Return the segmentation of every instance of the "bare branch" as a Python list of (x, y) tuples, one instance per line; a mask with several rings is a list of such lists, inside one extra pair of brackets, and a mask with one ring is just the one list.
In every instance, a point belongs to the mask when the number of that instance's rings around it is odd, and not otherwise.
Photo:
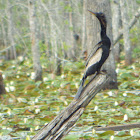
[[(140, 16), (140, 9), (138, 9), (138, 10), (131, 21), (130, 22), (129, 26), (129, 30), (135, 25), (138, 20), (138, 19)], [(118, 36), (114, 41), (113, 46), (115, 46), (118, 41), (122, 38), (123, 32), (122, 30), (121, 30)]]
[(140, 128), (140, 123), (135, 123), (133, 124), (126, 124), (114, 126), (103, 127), (95, 128), (96, 131), (104, 131), (111, 130), (116, 131), (127, 130), (136, 128)]
[[(8, 46), (8, 47), (1, 50), (0, 49), (0, 53), (2, 53), (6, 51), (12, 47), (13, 46)], [(14, 46), (15, 46), (15, 45), (14, 44)]]

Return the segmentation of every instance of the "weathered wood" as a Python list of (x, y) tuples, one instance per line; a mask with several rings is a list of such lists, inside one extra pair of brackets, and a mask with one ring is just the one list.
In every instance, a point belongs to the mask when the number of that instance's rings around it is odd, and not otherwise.
[(116, 131), (127, 130), (136, 128), (140, 128), (140, 123), (136, 123), (132, 124), (126, 124), (114, 126), (101, 127), (95, 128), (93, 128), (97, 131), (104, 131), (111, 130)]
[(70, 105), (66, 108), (58, 115), (48, 124), (41, 129), (32, 139), (33, 140), (57, 140), (55, 139), (59, 140), (63, 137), (68, 134), (68, 133), (72, 128), (76, 122), (80, 117), (83, 113), (85, 108), (99, 91), (103, 88), (102, 87), (106, 82), (108, 78), (107, 79), (107, 75), (99, 74), (87, 84), (82, 93), (82, 94), (78, 100), (73, 100)]

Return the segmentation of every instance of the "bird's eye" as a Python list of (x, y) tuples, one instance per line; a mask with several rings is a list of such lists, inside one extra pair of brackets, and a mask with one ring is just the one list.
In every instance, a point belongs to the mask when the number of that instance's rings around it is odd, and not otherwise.
[(103, 13), (100, 15), (103, 16)]

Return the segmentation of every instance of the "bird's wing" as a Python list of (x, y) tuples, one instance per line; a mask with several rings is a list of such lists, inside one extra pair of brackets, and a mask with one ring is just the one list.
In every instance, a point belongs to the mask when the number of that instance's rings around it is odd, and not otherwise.
[[(96, 63), (99, 58), (99, 61), (101, 56), (99, 55), (102, 55), (102, 52), (99, 52), (103, 50), (99, 47), (102, 45), (102, 41), (101, 41), (97, 44), (96, 44), (94, 48), (96, 49), (93, 49), (93, 50), (89, 55), (87, 59), (86, 66), (86, 68), (88, 64), (89, 66), (89, 63), (94, 62), (92, 63), (93, 65), (96, 60)], [(92, 60), (92, 56), (96, 56), (93, 58)], [(96, 59), (96, 57), (97, 57), (97, 58)], [(94, 59), (95, 59), (95, 60), (94, 61)]]
[(93, 54), (88, 62), (87, 67), (86, 65), (86, 69), (93, 65), (94, 64), (98, 63), (101, 59), (103, 50), (102, 49), (101, 47), (97, 49), (97, 51)]

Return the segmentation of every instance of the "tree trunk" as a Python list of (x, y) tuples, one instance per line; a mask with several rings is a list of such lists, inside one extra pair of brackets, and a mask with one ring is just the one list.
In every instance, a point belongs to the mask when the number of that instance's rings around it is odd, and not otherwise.
[(65, 28), (68, 28), (68, 30), (66, 30), (65, 34), (67, 35), (66, 38), (67, 45), (66, 43), (67, 46), (68, 44), (68, 49), (67, 54), (69, 59), (76, 60), (76, 42), (74, 38), (75, 31), (74, 30), (73, 17), (72, 4), (72, 0), (68, 1), (65, 2), (65, 3), (67, 7), (70, 7), (70, 10), (66, 10), (65, 13), (66, 11), (65, 15), (66, 13), (66, 18), (69, 18), (67, 20), (69, 24), (65, 26), (67, 27)]
[[(113, 14), (112, 19), (113, 33), (113, 41), (114, 43), (114, 39), (117, 38), (118, 34), (119, 36), (120, 22), (120, 7), (119, 0), (114, 0), (112, 4), (112, 10)], [(115, 59), (118, 63), (120, 60), (120, 44), (118, 43), (112, 47), (114, 47), (113, 53), (115, 57)]]
[(13, 24), (12, 9), (10, 2), (10, 0), (7, 0), (7, 9), (8, 7), (7, 11), (8, 25), (8, 33), (9, 43), (11, 47), (9, 53), (8, 52), (9, 56), (9, 59), (16, 59), (16, 51), (14, 37), (14, 32), (13, 28), (14, 30)]
[(129, 35), (130, 37), (129, 32), (129, 24), (127, 23), (129, 23), (127, 10), (125, 0), (120, 0), (121, 14), (122, 18), (123, 30), (123, 34), (124, 44), (125, 58), (125, 63), (126, 65), (130, 65), (132, 62), (132, 51), (130, 42), (130, 38)]
[(1, 71), (0, 73), (0, 95), (3, 94), (7, 93), (6, 92), (3, 80), (2, 73)]
[[(57, 24), (55, 24), (59, 22), (57, 18), (58, 18), (58, 13), (57, 8), (54, 12), (53, 10), (53, 13), (49, 11), (49, 10), (46, 5), (42, 2), (41, 3), (41, 4), (45, 11), (47, 11), (49, 23), (50, 25), (50, 42), (51, 46), (50, 44), (51, 48), (49, 53), (48, 51), (49, 57), (50, 55), (49, 60), (55, 62), (52, 64), (51, 62), (51, 67), (50, 65), (52, 71), (56, 74), (59, 75), (61, 74), (61, 60), (59, 58), (59, 48), (61, 43), (59, 42), (60, 36), (60, 30)], [(58, 1), (57, 0), (55, 4), (58, 5)], [(52, 4), (51, 2), (50, 5)]]
[(30, 17), (29, 21), (30, 25), (31, 37), (31, 43), (32, 51), (33, 59), (33, 63), (35, 74), (35, 81), (43, 80), (42, 79), (42, 68), (40, 62), (40, 54), (39, 45), (39, 41), (37, 37), (37, 30), (36, 15), (35, 4), (35, 0), (30, 0), (28, 1), (29, 3), (29, 17)]
[[(105, 13), (107, 20), (107, 33), (112, 43), (113, 38), (112, 31), (112, 25), (111, 14), (110, 1), (106, 0), (88, 0), (87, 3), (86, 11), (86, 15), (87, 19), (86, 18), (87, 39), (88, 55), (94, 47), (100, 40), (100, 25), (98, 20), (92, 15), (87, 11), (88, 9), (93, 11), (94, 12), (101, 12)], [(109, 58), (108, 58), (103, 67), (104, 70), (105, 68), (107, 72), (110, 76), (109, 80), (106, 83), (105, 88), (113, 89), (117, 88), (117, 76), (115, 70), (115, 62), (113, 54), (113, 51), (111, 51), (110, 54)]]
[[(70, 42), (70, 46), (69, 51), (68, 50), (70, 57), (69, 55), (70, 59), (75, 59), (75, 50), (74, 45), (74, 41), (73, 37), (74, 39), (73, 34), (74, 36), (73, 29), (73, 18), (72, 11), (70, 11), (69, 14), (69, 26), (70, 34), (69, 38)], [(69, 5), (71, 8), (71, 0), (69, 1)]]
[(83, 17), (82, 30), (82, 52), (85, 52), (87, 48), (86, 47), (86, 0), (83, 0)]
[[(4, 19), (1, 24), (3, 37), (4, 46), (6, 49), (8, 45), (7, 38), (6, 30), (4, 24)], [(6, 52), (5, 60), (6, 58), (8, 61), (9, 54), (8, 56), (9, 48)]]

